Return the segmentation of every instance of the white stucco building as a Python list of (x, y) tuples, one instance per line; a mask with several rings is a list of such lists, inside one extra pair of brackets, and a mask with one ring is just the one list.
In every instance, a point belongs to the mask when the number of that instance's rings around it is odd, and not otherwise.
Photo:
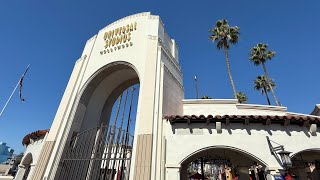
[(29, 134), (24, 137), (22, 143), (25, 147), (26, 148), (24, 154), (24, 155), (20, 163), (18, 171), (15, 177), (15, 179), (20, 180), (32, 180), (31, 176), (32, 176), (34, 170), (34, 166), (38, 163), (38, 158), (40, 154), (40, 152), (43, 146), (43, 143), (46, 139), (49, 130), (39, 130)]
[[(237, 173), (240, 179), (249, 179), (249, 175), (254, 175), (258, 178), (271, 180), (279, 178), (288, 168), (302, 179), (317, 175), (317, 163), (320, 159), (319, 106), (315, 108), (312, 115), (301, 114), (288, 112), (286, 107), (244, 104), (239, 104), (237, 100), (231, 99), (184, 99), (184, 90), (182, 72), (179, 62), (179, 56), (177, 42), (166, 33), (164, 25), (159, 16), (146, 12), (125, 17), (108, 25), (87, 41), (82, 54), (75, 62), (74, 68), (49, 132), (41, 145), (41, 151), (33, 162), (37, 162), (31, 175), (31, 179), (35, 180), (94, 179), (167, 180), (184, 180), (189, 177), (188, 166), (196, 160), (204, 159), (207, 167), (220, 167), (212, 172), (213, 174), (218, 172), (217, 176), (209, 178), (232, 179)], [(125, 89), (137, 83), (140, 84), (134, 136), (124, 135), (120, 143), (114, 143), (114, 139), (109, 139), (114, 136), (114, 132), (110, 131), (110, 115), (114, 102)], [(114, 162), (111, 157), (118, 157), (117, 162), (125, 159), (130, 169), (130, 175), (121, 177), (124, 167), (110, 168), (110, 163)], [(130, 147), (130, 158), (119, 147), (120, 156), (104, 155), (105, 149), (113, 148), (115, 144), (124, 147)], [(292, 166), (284, 164), (285, 161), (280, 158), (281, 150), (291, 151)], [(108, 175), (101, 175), (103, 167), (108, 167), (103, 170)], [(115, 170), (120, 176), (112, 176)]]

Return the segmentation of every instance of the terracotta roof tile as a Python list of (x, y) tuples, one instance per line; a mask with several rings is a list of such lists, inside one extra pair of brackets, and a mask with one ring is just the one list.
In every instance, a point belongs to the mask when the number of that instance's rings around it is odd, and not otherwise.
[(27, 135), (23, 138), (22, 143), (24, 145), (28, 145), (30, 143), (30, 139), (35, 139), (40, 137), (44, 135), (48, 132), (49, 132), (49, 129), (45, 129), (47, 130), (38, 130)]
[(312, 123), (319, 124), (320, 126), (320, 117), (308, 116), (286, 115), (282, 116), (276, 115), (215, 115), (217, 116), (209, 115), (208, 116), (202, 115), (173, 115), (169, 116), (165, 116), (164, 119), (169, 120), (171, 124), (178, 123), (188, 123), (186, 122), (195, 123), (199, 123), (220, 121), (231, 120), (230, 123), (235, 122), (233, 123), (238, 123), (244, 120), (248, 120), (253, 123), (257, 123), (270, 124), (268, 123), (284, 124), (286, 120), (287, 121), (290, 121), (290, 124), (297, 124), (302, 125), (307, 122), (308, 123)]

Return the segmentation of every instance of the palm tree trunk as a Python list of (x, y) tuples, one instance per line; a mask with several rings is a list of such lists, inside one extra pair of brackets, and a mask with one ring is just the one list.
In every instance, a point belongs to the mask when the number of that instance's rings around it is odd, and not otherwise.
[(264, 62), (262, 62), (263, 67), (265, 74), (266, 77), (268, 81), (268, 85), (272, 93), (274, 99), (277, 106), (280, 106), (278, 101), (276, 97), (272, 87), (270, 83), (269, 78), (267, 71), (266, 66)]
[(268, 105), (271, 105), (270, 100), (268, 96), (268, 94), (265, 86), (263, 86), (264, 90), (268, 103)]
[(235, 86), (233, 80), (231, 73), (230, 65), (228, 55), (228, 49), (226, 48), (224, 48), (225, 52), (226, 60), (226, 62), (228, 73), (232, 87), (234, 95), (234, 98), (237, 99)]

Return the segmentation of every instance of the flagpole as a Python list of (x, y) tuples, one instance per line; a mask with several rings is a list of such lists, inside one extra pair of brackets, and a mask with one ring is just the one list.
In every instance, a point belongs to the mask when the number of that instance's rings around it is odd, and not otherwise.
[(1, 117), (8, 104), (11, 99), (19, 84), (21, 79), (25, 74), (27, 71), (30, 65), (31, 64), (29, 64), (26, 69), (25, 71), (19, 80), (17, 84), (11, 94), (4, 106), (0, 113), (0, 117)]
[(194, 77), (195, 82), (196, 92), (196, 99), (198, 99), (198, 83), (197, 76)]

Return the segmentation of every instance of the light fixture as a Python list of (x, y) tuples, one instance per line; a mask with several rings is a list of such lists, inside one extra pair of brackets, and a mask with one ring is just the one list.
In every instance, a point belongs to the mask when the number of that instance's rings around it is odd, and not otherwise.
[(283, 150), (276, 153), (279, 154), (281, 158), (283, 166), (287, 168), (290, 167), (292, 167), (292, 162), (290, 156), (290, 154), (291, 152)]
[[(274, 143), (278, 145), (278, 146), (273, 147), (271, 143), (271, 141), (268, 136), (266, 136), (270, 150), (272, 155), (274, 155), (278, 162), (281, 164), (283, 168), (288, 169), (286, 168), (292, 167), (292, 162), (290, 157), (290, 153), (292, 152), (286, 151), (284, 150), (284, 146), (272, 141)], [(279, 156), (280, 154), (281, 159), (280, 161), (278, 154)]]

